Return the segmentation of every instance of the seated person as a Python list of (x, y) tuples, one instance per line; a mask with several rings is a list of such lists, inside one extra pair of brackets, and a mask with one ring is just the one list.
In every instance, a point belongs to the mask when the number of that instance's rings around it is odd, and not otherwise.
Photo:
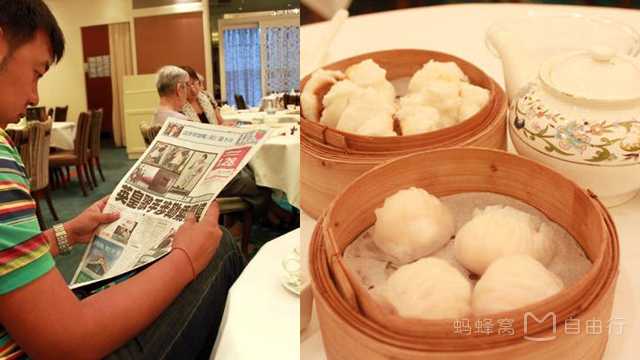
[(193, 121), (214, 124), (223, 124), (223, 120), (220, 114), (216, 103), (203, 90), (201, 81), (198, 76), (197, 72), (192, 68), (188, 66), (182, 66), (181, 68), (189, 74), (189, 87), (187, 97), (187, 101), (183, 107), (182, 112)]
[(186, 120), (193, 120), (181, 113), (182, 109), (186, 103), (189, 90), (188, 85), (190, 79), (188, 73), (179, 67), (171, 65), (168, 65), (161, 68), (157, 74), (156, 87), (160, 98), (159, 105), (154, 116), (152, 124), (162, 126), (167, 118), (171, 117)]
[[(72, 245), (88, 243), (99, 225), (115, 221), (120, 215), (113, 213), (102, 213), (107, 199), (100, 200), (66, 223), (41, 231), (35, 216), (35, 205), (29, 190), (29, 183), (18, 152), (4, 132), (0, 130), (0, 181), (4, 182), (0, 194), (0, 204), (3, 209), (0, 220), (0, 343), (2, 358), (11, 359), (40, 358), (93, 359), (142, 359), (179, 358), (188, 359), (208, 357), (215, 339), (224, 309), (228, 290), (243, 269), (244, 259), (227, 231), (218, 226), (218, 209), (215, 201), (198, 223), (191, 213), (175, 234), (171, 250), (167, 255), (113, 286), (81, 299), (70, 290), (54, 263), (54, 256), (68, 251)], [(60, 60), (65, 48), (64, 36), (55, 18), (42, 0), (0, 0), (0, 123), (2, 127), (19, 119), (26, 112), (26, 106), (38, 104), (37, 82), (52, 64)]]

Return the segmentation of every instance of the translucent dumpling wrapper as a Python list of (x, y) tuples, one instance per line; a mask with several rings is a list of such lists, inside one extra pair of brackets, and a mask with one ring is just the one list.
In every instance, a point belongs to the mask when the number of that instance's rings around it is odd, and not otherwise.
[(382, 292), (384, 297), (394, 308), (400, 316), (425, 319), (440, 319), (463, 318), (470, 314), (471, 296), (472, 288), (470, 282), (459, 271), (443, 260), (431, 257), (422, 259), (410, 264), (404, 265), (399, 268), (388, 278)]
[(432, 60), (423, 65), (423, 67), (414, 74), (410, 80), (409, 85), (409, 92), (420, 92), (425, 86), (434, 81), (457, 82), (463, 81), (468, 82), (468, 78), (455, 62), (440, 62)]
[(407, 263), (431, 254), (443, 247), (451, 238), (455, 231), (455, 222), (452, 214), (449, 210), (440, 200), (423, 189), (413, 187), (399, 191), (386, 198), (382, 207), (375, 210), (376, 220), (373, 236), (375, 244), (384, 252), (392, 257), (399, 264)]
[(338, 81), (344, 79), (345, 77), (344, 73), (337, 71), (318, 69), (311, 76), (305, 85), (301, 95), (301, 107), (302, 113), (307, 119), (319, 122), (322, 110), (322, 105), (321, 98), (329, 91), (330, 87)]
[(359, 94), (364, 91), (364, 90), (349, 79), (345, 79), (334, 84), (329, 91), (324, 97), (322, 101), (324, 108), (321, 115), (320, 122), (331, 128), (336, 128), (340, 117), (349, 103), (352, 97)]
[(461, 120), (467, 119), (474, 115), (488, 103), (490, 95), (488, 90), (481, 87), (466, 83), (461, 83), (460, 91), (461, 99), (461, 103), (458, 116)]
[(411, 135), (429, 132), (444, 127), (445, 125), (440, 119), (440, 115), (436, 108), (425, 105), (404, 105), (395, 115), (399, 122), (402, 133), (402, 135)]
[(472, 309), (474, 315), (479, 316), (498, 313), (524, 307), (553, 296), (562, 290), (564, 286), (562, 280), (548, 270), (538, 261), (527, 255), (514, 255), (501, 258), (492, 263), (476, 284), (472, 296)]
[(549, 263), (554, 256), (555, 248), (552, 237), (553, 233), (551, 227), (540, 219), (522, 211), (506, 206), (495, 205), (487, 207), (481, 210), (476, 209), (473, 218), (462, 226), (456, 235), (455, 244), (455, 252), (456, 260), (469, 270), (477, 274), (483, 274), (491, 263), (502, 257), (511, 255), (522, 254), (528, 255), (545, 265)]

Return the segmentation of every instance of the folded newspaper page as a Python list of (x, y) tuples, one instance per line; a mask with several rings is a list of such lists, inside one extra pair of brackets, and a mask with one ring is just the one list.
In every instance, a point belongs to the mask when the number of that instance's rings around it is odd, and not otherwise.
[(171, 251), (173, 234), (183, 222), (188, 212), (194, 212), (198, 219), (222, 190), (255, 154), (269, 136), (270, 129), (257, 127), (239, 128), (211, 125), (169, 118), (165, 123), (152, 143), (116, 187), (110, 196), (104, 211), (120, 213), (120, 218), (113, 223), (101, 227), (87, 248), (70, 285), (72, 289), (117, 276), (154, 261)]

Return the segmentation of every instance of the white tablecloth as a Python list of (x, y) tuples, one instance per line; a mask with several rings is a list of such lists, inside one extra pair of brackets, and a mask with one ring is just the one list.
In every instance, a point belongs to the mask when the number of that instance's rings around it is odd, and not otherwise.
[[(74, 143), (76, 128), (76, 122), (53, 122), (52, 125), (51, 137), (49, 146), (65, 150), (74, 150)], [(27, 123), (12, 123), (7, 125), (6, 129), (24, 129)]]
[(277, 133), (287, 133), (287, 135), (273, 136), (268, 140), (249, 163), (254, 171), (255, 178), (258, 185), (280, 190), (286, 194), (289, 203), (298, 208), (300, 200), (299, 182), (300, 162), (300, 140), (299, 131), (298, 127), (292, 136), (290, 133), (290, 127), (274, 129)]
[[(300, 164), (299, 160), (300, 146), (299, 125), (300, 115), (286, 110), (270, 114), (263, 112), (253, 112), (249, 111), (220, 113), (225, 120), (238, 120), (250, 122), (259, 125), (267, 125), (273, 128), (275, 135), (286, 132), (286, 136), (271, 136), (250, 162), (255, 175), (256, 183), (261, 186), (279, 190), (285, 193), (290, 204), (298, 208), (300, 203), (299, 182), (299, 174)], [(289, 130), (296, 126), (296, 130), (292, 135)]]
[(280, 119), (284, 119), (299, 120), (299, 114), (293, 114), (287, 110), (278, 111), (273, 114), (268, 114), (265, 112), (253, 112), (249, 111), (237, 112), (221, 112), (221, 115), (224, 120), (236, 120), (247, 121), (257, 123), (263, 123), (276, 122)]
[(225, 311), (211, 359), (236, 360), (270, 359), (287, 360), (299, 359), (300, 344), (299, 337), (299, 298), (284, 288), (280, 281), (283, 270), (282, 261), (299, 243), (301, 229), (297, 229), (265, 244), (247, 266), (239, 278), (230, 289)]
[[(485, 34), (488, 27), (496, 21), (533, 12), (554, 14), (575, 12), (596, 15), (622, 21), (640, 31), (640, 11), (597, 7), (503, 4), (465, 4), (427, 7), (373, 14), (349, 18), (338, 33), (327, 58), (328, 63), (361, 53), (394, 48), (418, 48), (442, 51), (458, 56), (475, 64), (504, 86), (501, 62), (489, 52), (485, 44)], [(619, 278), (617, 284), (612, 318), (624, 319), (623, 335), (610, 337), (604, 360), (626, 360), (637, 359), (640, 348), (640, 254), (640, 195), (630, 202), (610, 210), (619, 232), (621, 259)], [(301, 336), (301, 360), (325, 359), (316, 320)], [(322, 23), (301, 27), (301, 47), (313, 46), (323, 35)], [(302, 213), (302, 250), (308, 248), (308, 244), (315, 221)], [(301, 77), (311, 70), (302, 57), (301, 62)]]

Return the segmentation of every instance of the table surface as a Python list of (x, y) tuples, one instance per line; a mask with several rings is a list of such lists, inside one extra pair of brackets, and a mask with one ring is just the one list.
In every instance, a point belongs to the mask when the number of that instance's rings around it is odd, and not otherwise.
[[(52, 122), (52, 131), (50, 141), (50, 146), (53, 147), (65, 150), (73, 150), (74, 146), (75, 133), (76, 129), (76, 123), (68, 121), (69, 122)], [(25, 120), (17, 123), (11, 123), (6, 126), (6, 129), (21, 130), (26, 129), (27, 123)]]
[(296, 229), (265, 244), (254, 257), (231, 288), (228, 295), (225, 311), (211, 359), (231, 359), (238, 360), (269, 359), (287, 360), (299, 359), (299, 297), (283, 287), (280, 280), (283, 273), (282, 260), (287, 256), (299, 245), (300, 229)]
[[(299, 125), (295, 124), (287, 124), (287, 126), (276, 128), (272, 130), (272, 135), (261, 148), (250, 162), (258, 185), (280, 190), (286, 194), (288, 202), (299, 209), (300, 197), (299, 177), (300, 171), (300, 136)], [(295, 131), (291, 132), (295, 126)]]
[[(338, 33), (327, 55), (326, 63), (367, 52), (397, 48), (415, 48), (436, 50), (452, 54), (472, 62), (504, 86), (501, 63), (485, 46), (485, 32), (493, 22), (531, 13), (548, 14), (570, 14), (575, 13), (600, 16), (623, 22), (634, 27), (635, 31), (640, 31), (640, 11), (595, 7), (517, 4), (462, 4), (424, 7), (379, 13), (349, 18)], [(611, 336), (603, 358), (607, 360), (620, 359), (629, 360), (638, 358), (640, 328), (640, 195), (633, 200), (610, 211), (618, 230), (620, 241), (620, 271), (617, 284), (612, 318), (623, 319), (623, 335)], [(316, 318), (301, 336), (301, 360), (326, 359)], [(309, 71), (309, 59), (305, 59), (305, 46), (311, 46), (323, 37), (323, 23), (318, 23), (301, 27), (301, 75), (305, 76)], [(303, 262), (315, 221), (302, 212), (302, 242)]]

